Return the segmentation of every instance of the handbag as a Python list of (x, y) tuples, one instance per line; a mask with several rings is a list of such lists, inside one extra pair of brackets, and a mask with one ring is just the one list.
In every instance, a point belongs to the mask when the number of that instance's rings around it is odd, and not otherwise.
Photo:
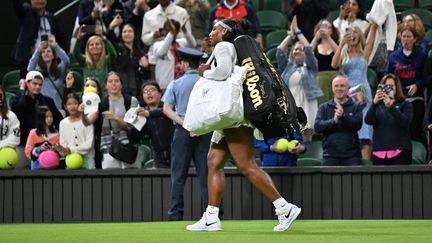
[[(246, 77), (247, 67), (235, 65), (231, 76), (224, 81), (218, 81), (201, 77), (195, 84), (191, 92), (183, 124), (183, 127), (187, 130), (199, 135), (205, 134), (216, 130), (220, 130), (232, 127), (244, 120), (243, 98), (242, 95), (243, 89), (242, 84)], [(208, 65), (212, 60), (214, 55), (213, 53), (207, 62)]]
[(112, 128), (111, 122), (109, 120), (109, 123), (111, 135), (112, 142), (108, 152), (114, 158), (121, 161), (126, 163), (131, 164), (135, 163), (137, 157), (138, 149), (138, 148), (130, 143), (126, 144), (124, 144), (115, 137)]

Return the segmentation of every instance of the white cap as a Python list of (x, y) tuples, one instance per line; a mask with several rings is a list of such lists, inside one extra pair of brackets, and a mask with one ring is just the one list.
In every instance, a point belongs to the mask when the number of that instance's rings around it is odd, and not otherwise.
[(100, 98), (96, 93), (92, 92), (85, 93), (82, 97), (83, 104), (85, 105), (84, 112), (84, 114), (88, 114), (92, 112), (97, 112), (98, 110), (98, 106), (100, 102)]
[(38, 79), (42, 78), (43, 81), (44, 79), (43, 74), (38, 71), (29, 71), (26, 75), (26, 81), (28, 81), (32, 80), (36, 78)]
[(130, 108), (126, 113), (124, 117), (124, 121), (132, 125), (138, 130), (140, 131), (145, 124), (146, 123), (146, 119), (144, 116), (138, 115), (137, 109), (140, 107), (132, 107), (134, 108)]

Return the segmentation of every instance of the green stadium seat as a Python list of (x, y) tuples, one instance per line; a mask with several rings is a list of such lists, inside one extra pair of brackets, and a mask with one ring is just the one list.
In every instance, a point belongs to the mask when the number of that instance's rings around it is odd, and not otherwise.
[(262, 10), (262, 6), (261, 5), (260, 0), (250, 0), (249, 2), (251, 3), (255, 12)]
[(265, 50), (268, 50), (272, 48), (276, 47), (284, 40), (287, 35), (287, 30), (285, 29), (281, 30), (275, 30), (267, 34), (265, 38)]
[(6, 92), (12, 93), (16, 93), (19, 89), (20, 74), (20, 70), (13, 70), (8, 72), (3, 76), (2, 80), (2, 84)]
[(339, 12), (339, 5), (338, 0), (328, 0), (328, 6), (327, 4), (329, 11), (338, 10)]
[(312, 158), (298, 158), (297, 162), (297, 166), (301, 167), (306, 166), (319, 166), (321, 165), (321, 161), (320, 159)]
[(277, 64), (276, 53), (277, 49), (276, 47), (274, 48), (269, 49), (266, 53), (267, 58), (270, 60), (273, 65), (277, 68)]
[(405, 16), (412, 13), (417, 15), (422, 21), (424, 26), (425, 26), (426, 31), (432, 29), (432, 12), (426, 9), (414, 8), (410, 9), (408, 9), (402, 12), (402, 16)]
[(285, 17), (281, 12), (269, 10), (263, 10), (261, 11), (257, 11), (256, 14), (257, 17), (261, 28), (263, 33), (268, 33), (274, 30), (281, 29), (285, 29)]
[(281, 0), (264, 0), (263, 6), (263, 10), (270, 10), (282, 12), (283, 6), (283, 1)]
[(412, 144), (412, 164), (427, 164), (427, 151), (424, 145), (420, 142), (412, 140), (411, 142)]
[(428, 11), (432, 11), (432, 0), (418, 0), (419, 5), (418, 8), (430, 10)]
[(373, 165), (373, 162), (369, 160), (366, 160), (362, 159), (361, 164), (366, 166), (370, 166)]
[[(143, 168), (154, 168), (154, 162), (152, 154), (151, 148), (149, 146), (142, 144), (140, 144), (139, 147), (142, 152), (143, 150), (144, 155), (143, 164)], [(151, 162), (152, 160), (153, 162)]]
[(367, 74), (367, 78), (372, 91), (372, 95), (374, 96), (379, 83), (379, 82), (377, 74), (373, 69), (369, 68), (368, 67)]
[(338, 18), (339, 16), (339, 9), (331, 11), (330, 11), (327, 16), (326, 19), (332, 22)]
[(425, 33), (425, 37), (428, 42), (430, 48), (432, 45), (432, 29), (430, 30), (429, 30)]
[(322, 146), (322, 142), (318, 140), (314, 140), (307, 143), (306, 142), (306, 147), (307, 149), (305, 153), (299, 155), (299, 159), (302, 158), (306, 158), (320, 160), (322, 159), (323, 151)]
[(401, 12), (407, 9), (411, 9), (416, 7), (415, 4), (415, 0), (394, 0), (393, 2), (395, 9), (396, 12)]
[(336, 71), (320, 71), (322, 72), (318, 72), (317, 79), (317, 81), (320, 87), (324, 94), (322, 97), (318, 98), (318, 104), (321, 104), (333, 98), (332, 85), (332, 80), (337, 76), (338, 72)]

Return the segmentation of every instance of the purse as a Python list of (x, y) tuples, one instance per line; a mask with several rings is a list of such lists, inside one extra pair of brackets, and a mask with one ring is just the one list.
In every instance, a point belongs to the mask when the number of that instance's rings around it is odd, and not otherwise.
[[(243, 89), (242, 84), (246, 77), (247, 67), (235, 65), (231, 76), (224, 81), (218, 81), (201, 77), (195, 84), (191, 92), (183, 124), (183, 127), (187, 130), (199, 135), (205, 134), (216, 130), (220, 130), (232, 127), (244, 120), (244, 116), (243, 99), (242, 95)], [(211, 62), (214, 54), (209, 59), (207, 63)]]
[(115, 137), (112, 128), (111, 122), (109, 120), (109, 123), (112, 141), (108, 153), (114, 158), (121, 161), (126, 163), (131, 164), (135, 163), (137, 157), (138, 149), (138, 148), (130, 143), (126, 144), (124, 144)]

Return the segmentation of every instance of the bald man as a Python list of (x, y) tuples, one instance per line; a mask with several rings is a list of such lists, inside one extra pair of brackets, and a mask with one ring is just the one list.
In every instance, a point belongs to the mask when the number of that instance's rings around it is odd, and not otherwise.
[(334, 165), (361, 165), (361, 160), (360, 145), (357, 132), (362, 127), (362, 108), (360, 104), (354, 102), (348, 95), (349, 87), (349, 83), (347, 78), (343, 76), (336, 76), (332, 82), (332, 89), (334, 98), (320, 105), (316, 118), (314, 127), (316, 132), (323, 135), (322, 145), (323, 147), (323, 159), (320, 164), (327, 166)]

